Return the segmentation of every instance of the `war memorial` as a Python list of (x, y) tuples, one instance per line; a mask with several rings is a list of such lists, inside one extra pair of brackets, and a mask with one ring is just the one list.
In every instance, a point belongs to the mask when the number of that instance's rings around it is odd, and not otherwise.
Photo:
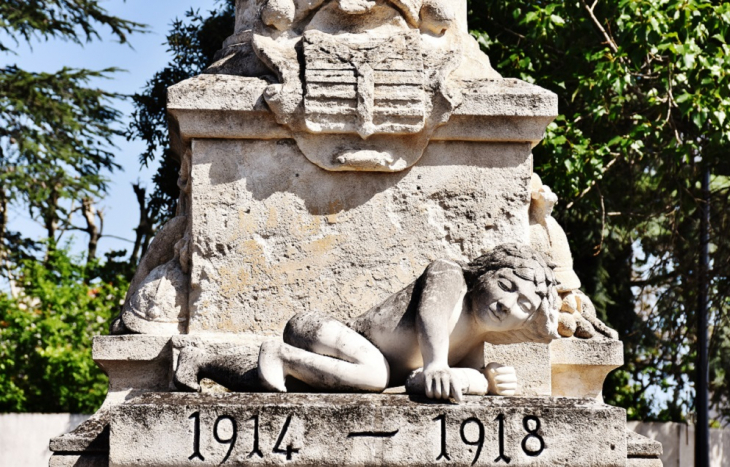
[(601, 392), (606, 375), (623, 364), (623, 347), (615, 332), (599, 320), (574, 271), (566, 234), (551, 215), (559, 199), (533, 170), (532, 151), (558, 113), (557, 96), (537, 86), (500, 76), (467, 30), (467, 0), (237, 0), (235, 33), (224, 42), (215, 63), (204, 73), (168, 89), (171, 144), (180, 160), (178, 213), (159, 232), (141, 262), (111, 334), (94, 340), (94, 359), (109, 376), (109, 393), (101, 410), (73, 432), (51, 440), (51, 467), (275, 465), (306, 466), (660, 466), (661, 444), (627, 431), (625, 410), (605, 404)]

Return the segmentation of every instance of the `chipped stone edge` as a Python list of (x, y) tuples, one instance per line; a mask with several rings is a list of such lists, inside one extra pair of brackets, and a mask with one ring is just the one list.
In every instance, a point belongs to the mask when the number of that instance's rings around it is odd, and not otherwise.
[[(179, 151), (194, 138), (233, 139), (280, 139), (292, 137), (291, 131), (286, 127), (278, 124), (273, 113), (268, 109), (263, 96), (268, 83), (264, 79), (226, 75), (202, 74), (168, 88), (168, 111), (171, 117), (170, 128), (172, 147)], [(546, 128), (558, 114), (558, 100), (556, 94), (534, 85), (515, 79), (473, 81), (463, 84), (463, 102), (454, 112), (450, 120), (435, 131), (431, 141), (518, 142), (528, 142), (535, 146), (542, 140)]]

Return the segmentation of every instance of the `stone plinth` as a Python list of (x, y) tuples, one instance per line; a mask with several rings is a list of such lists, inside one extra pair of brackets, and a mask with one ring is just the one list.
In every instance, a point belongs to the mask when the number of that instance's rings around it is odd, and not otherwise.
[(461, 142), (431, 143), (419, 165), (403, 173), (329, 173), (308, 161), (291, 140), (237, 141), (194, 140), (192, 147), (192, 235), (193, 245), (189, 332), (247, 332), (279, 335), (287, 321), (297, 312), (317, 310), (345, 320), (359, 315), (410, 283), (434, 260), (442, 258), (465, 261), (478, 256), (501, 243), (512, 241), (528, 242), (528, 190), (532, 162), (529, 144), (494, 144)]
[(222, 465), (360, 466), (379, 465), (404, 466), (441, 464), (458, 466), (479, 465), (527, 466), (532, 465), (627, 466), (627, 448), (624, 410), (584, 399), (469, 397), (462, 405), (440, 404), (424, 399), (400, 395), (246, 394), (195, 395), (150, 393), (116, 407), (112, 411), (110, 457), (110, 466), (204, 466)]
[(515, 395), (531, 397), (544, 396), (594, 398), (602, 401), (602, 390), (604, 381), (609, 373), (624, 364), (623, 345), (620, 341), (605, 339), (584, 340), (575, 338), (565, 338), (552, 341), (550, 344), (528, 343), (497, 345), (485, 343), (483, 352), (469, 356), (461, 365), (474, 368), (483, 366), (493, 362), (514, 367), (517, 377), (518, 385)]
[(570, 397), (590, 397), (602, 400), (602, 388), (607, 375), (613, 370), (622, 366), (624, 362), (623, 345), (620, 341), (608, 340), (600, 340), (588, 341), (572, 338), (553, 341), (550, 345), (551, 351), (550, 363), (551, 367), (552, 394)]

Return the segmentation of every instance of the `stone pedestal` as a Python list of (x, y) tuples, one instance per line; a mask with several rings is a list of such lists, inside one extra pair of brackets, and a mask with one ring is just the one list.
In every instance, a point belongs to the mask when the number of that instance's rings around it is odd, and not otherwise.
[[(584, 425), (598, 414), (598, 420), (619, 420), (622, 428), (626, 418), (622, 410), (601, 404), (600, 394), (606, 374), (623, 363), (622, 344), (617, 341), (584, 341), (577, 339), (566, 339), (547, 344), (485, 345), (483, 362), (502, 362), (515, 366), (520, 386), (515, 398), (469, 397), (466, 405), (429, 404), (427, 400), (400, 395), (314, 395), (294, 394), (280, 395), (252, 394), (194, 395), (159, 393), (174, 389), (171, 379), (176, 350), (189, 344), (220, 352), (234, 346), (257, 346), (261, 339), (227, 333), (213, 335), (149, 336), (101, 336), (94, 339), (94, 357), (109, 376), (109, 395), (103, 408), (97, 414), (74, 431), (51, 441), (51, 450), (56, 452), (51, 461), (51, 467), (81, 466), (106, 467), (110, 450), (110, 423), (122, 414), (130, 424), (125, 430), (112, 432), (113, 443), (120, 449), (128, 446), (127, 454), (169, 443), (151, 443), (155, 436), (167, 437), (180, 430), (178, 442), (190, 444), (194, 422), (186, 417), (199, 410), (210, 452), (223, 459), (225, 444), (216, 443), (211, 430), (218, 415), (227, 415), (212, 408), (217, 404), (230, 408), (240, 432), (238, 443), (251, 436), (243, 406), (259, 406), (263, 412), (281, 414), (292, 407), (302, 408), (312, 401), (325, 401), (311, 411), (297, 412), (312, 417), (313, 423), (327, 427), (344, 426), (342, 421), (327, 422), (335, 412), (354, 423), (345, 416), (349, 410), (362, 415), (363, 406), (372, 411), (360, 419), (364, 423), (383, 423), (387, 420), (414, 420), (409, 446), (398, 445), (399, 452), (410, 453), (433, 441), (441, 426), (431, 419), (447, 412), (449, 446), (453, 444), (454, 464), (467, 463), (467, 455), (474, 455), (476, 446), (465, 445), (460, 437), (460, 423), (475, 415), (485, 427), (485, 439), (493, 444), (498, 442), (495, 419), (500, 413), (527, 416), (529, 409), (552, 418), (566, 411), (571, 420), (555, 419), (561, 429), (545, 433), (563, 433), (573, 422), (576, 436), (584, 431)], [(660, 446), (643, 437), (630, 442), (623, 458), (626, 463), (582, 464), (571, 462), (567, 465), (624, 465), (634, 467), (657, 467)], [(385, 449), (392, 439), (354, 436), (358, 443), (347, 449), (364, 449), (367, 454), (373, 449)], [(519, 454), (524, 427), (511, 420), (512, 439), (518, 438), (513, 447)], [(274, 436), (287, 417), (276, 416), (266, 424), (267, 436)], [(285, 455), (273, 455), (271, 442), (267, 437), (267, 461), (277, 464), (285, 461)], [(464, 427), (468, 440), (476, 440), (479, 429), (475, 421)], [(175, 464), (133, 463), (128, 459), (115, 465), (208, 465), (204, 463)], [(535, 463), (518, 465), (566, 465), (546, 462), (547, 457), (527, 457)], [(136, 426), (130, 417), (136, 413), (148, 421)], [(148, 417), (170, 421), (169, 429), (165, 429)], [(227, 420), (219, 423), (221, 440), (228, 437), (225, 433)], [(342, 460), (356, 462), (358, 457), (336, 458), (330, 466)], [(430, 419), (416, 408), (423, 404), (429, 415), (434, 411)], [(325, 431), (316, 435), (328, 439), (336, 434)], [(479, 466), (488, 461), (486, 450), (480, 457)], [(135, 438), (117, 441), (120, 432)], [(394, 406), (405, 411), (386, 416)], [(345, 404), (338, 413), (334, 408), (341, 402)], [(329, 465), (321, 460), (309, 465)], [(418, 458), (417, 465), (429, 465)], [(171, 407), (176, 407), (170, 414), (164, 415)], [(571, 399), (555, 396), (580, 396)], [(246, 462), (264, 462), (258, 458)], [(146, 429), (152, 430), (152, 434), (143, 434)], [(625, 439), (616, 445), (625, 446)], [(534, 396), (549, 396), (545, 400)], [(210, 455), (207, 459), (220, 460)]]
[(434, 403), (424, 398), (401, 395), (246, 394), (196, 395), (150, 393), (112, 409), (110, 466), (150, 467), (239, 465), (348, 466), (478, 465), (499, 466), (561, 465), (582, 466), (625, 466), (627, 461), (625, 411), (590, 400), (566, 398), (533, 398), (468, 397), (464, 404)]

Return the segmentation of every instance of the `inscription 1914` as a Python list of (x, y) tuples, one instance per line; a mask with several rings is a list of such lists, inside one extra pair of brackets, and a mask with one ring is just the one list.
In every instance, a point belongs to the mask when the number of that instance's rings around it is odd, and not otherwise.
[[(460, 435), (462, 442), (466, 445), (476, 447), (476, 452), (472, 462), (473, 466), (480, 458), (484, 446), (485, 436), (485, 427), (481, 420), (475, 417), (470, 417), (462, 422), (460, 428)], [(537, 416), (524, 416), (522, 423), (527, 434), (523, 439), (521, 443), (521, 447), (523, 451), (527, 456), (536, 457), (543, 453), (546, 446), (545, 441), (538, 432), (541, 427), (541, 423)], [(511, 458), (505, 454), (505, 418), (504, 414), (499, 414), (495, 419), (498, 425), (498, 455), (494, 460), (495, 464), (503, 462), (507, 464), (511, 463)], [(432, 420), (440, 422), (440, 452), (436, 459), (438, 461), (444, 460), (451, 461), (451, 457), (447, 448), (447, 439), (446, 414), (442, 414)], [(476, 425), (478, 434), (476, 439), (471, 439), (467, 438), (466, 427), (470, 425)], [(535, 439), (539, 447), (535, 449), (527, 445), (531, 439)], [(534, 423), (534, 428), (530, 427), (530, 422)]]
[[(220, 415), (215, 420), (212, 429), (213, 437), (217, 443), (229, 446), (227, 451), (223, 459), (219, 465), (225, 463), (229, 458), (235, 446), (238, 436), (238, 428), (236, 420), (232, 416), (226, 415)], [(282, 450), (282, 444), (287, 433), (293, 416), (289, 415), (285, 421), (273, 448), (272, 453), (285, 455), (287, 460), (292, 460), (292, 456), (300, 451), (299, 449), (293, 448), (292, 444), (287, 444)], [(188, 460), (194, 460), (205, 461), (205, 458), (201, 451), (201, 429), (200, 412), (195, 412), (189, 417), (193, 422), (193, 452), (188, 458)], [(259, 416), (255, 415), (247, 421), (254, 421), (254, 432), (252, 449), (247, 457), (250, 458), (254, 456), (262, 458), (264, 457), (259, 445)], [(221, 434), (219, 424), (226, 420), (231, 426), (231, 436), (225, 437)]]

